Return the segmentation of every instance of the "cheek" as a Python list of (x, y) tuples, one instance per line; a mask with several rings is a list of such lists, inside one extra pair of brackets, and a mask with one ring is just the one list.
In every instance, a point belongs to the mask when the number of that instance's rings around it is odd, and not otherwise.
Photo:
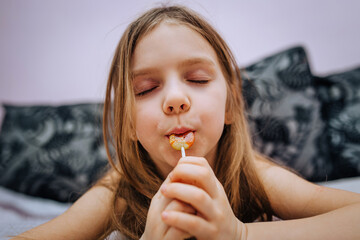
[(224, 124), (224, 123), (226, 108), (227, 93), (226, 86), (223, 84), (219, 84), (218, 88), (212, 90), (212, 97), (211, 106), (209, 106), (212, 111), (214, 118), (222, 122), (219, 124)]
[(226, 91), (220, 91), (218, 90), (222, 88), (217, 88), (219, 89), (215, 89), (208, 95), (212, 97), (207, 99), (207, 101), (203, 101), (202, 104), (202, 109), (207, 109), (203, 113), (201, 117), (202, 118), (202, 122), (207, 124), (209, 128), (213, 128), (213, 132), (217, 135), (221, 135), (225, 121), (226, 99)]
[(150, 139), (155, 135), (153, 134), (155, 127), (156, 129), (156, 124), (159, 120), (157, 118), (158, 114), (154, 114), (154, 112), (149, 110), (153, 109), (152, 108), (140, 105), (141, 106), (136, 106), (136, 118), (135, 116), (136, 124), (136, 135), (138, 139), (142, 145), (147, 145), (147, 142), (152, 140)]
[(207, 123), (208, 127), (213, 129), (214, 134), (219, 135), (221, 135), (225, 121), (225, 109), (222, 105), (215, 108), (215, 105), (212, 105), (214, 108), (213, 110), (208, 112), (208, 113), (203, 115), (203, 123)]

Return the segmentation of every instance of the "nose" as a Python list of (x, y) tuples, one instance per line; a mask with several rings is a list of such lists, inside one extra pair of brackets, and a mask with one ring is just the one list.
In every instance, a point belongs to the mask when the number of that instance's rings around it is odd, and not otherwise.
[(189, 98), (186, 94), (181, 88), (180, 86), (176, 85), (177, 86), (173, 86), (166, 92), (165, 101), (164, 99), (163, 109), (164, 113), (169, 115), (172, 114), (178, 114), (183, 113), (189, 111), (190, 107), (190, 102)]

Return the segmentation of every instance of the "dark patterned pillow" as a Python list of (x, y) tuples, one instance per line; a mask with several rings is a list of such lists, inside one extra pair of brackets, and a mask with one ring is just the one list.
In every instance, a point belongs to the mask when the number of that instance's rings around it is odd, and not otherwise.
[(48, 106), (20, 106), (4, 105), (5, 115), (0, 137), (0, 185), (29, 195), (52, 199), (63, 202), (71, 202), (76, 200), (104, 170), (107, 165), (106, 155), (102, 139), (101, 117), (102, 105), (98, 104), (80, 104), (78, 105)]
[(320, 155), (319, 150), (321, 143), (321, 136), (323, 131), (324, 125), (320, 117), (320, 103), (316, 96), (316, 90), (313, 84), (313, 79), (307, 59), (306, 53), (302, 47), (295, 47), (264, 59), (242, 70), (243, 82), (243, 93), (248, 105), (248, 116), (253, 135), (254, 145), (258, 150), (281, 164), (292, 168), (309, 180), (324, 180), (328, 172), (326, 161), (326, 155)]
[(348, 177), (360, 176), (360, 67), (355, 69), (321, 78), (316, 78), (316, 83), (318, 90), (318, 96), (322, 103), (321, 108), (321, 115), (326, 124), (324, 134), (322, 135), (323, 141), (327, 144), (324, 150), (328, 153), (329, 161), (333, 167), (329, 177), (333, 179)]

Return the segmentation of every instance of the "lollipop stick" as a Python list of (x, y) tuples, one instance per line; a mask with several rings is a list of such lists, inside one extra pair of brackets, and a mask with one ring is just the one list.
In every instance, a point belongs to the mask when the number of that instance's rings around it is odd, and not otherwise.
[(181, 150), (182, 157), (186, 157), (185, 152), (185, 150), (183, 146), (182, 145)]

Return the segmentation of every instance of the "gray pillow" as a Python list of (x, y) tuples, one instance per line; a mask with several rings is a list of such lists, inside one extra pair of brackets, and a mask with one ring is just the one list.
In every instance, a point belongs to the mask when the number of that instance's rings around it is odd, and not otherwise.
[(319, 150), (321, 143), (321, 137), (324, 128), (324, 124), (320, 116), (320, 104), (314, 84), (306, 54), (302, 47), (294, 47), (278, 53), (259, 61), (252, 65), (242, 69), (243, 85), (243, 93), (248, 105), (248, 117), (253, 136), (254, 144), (258, 151), (272, 158), (278, 163), (289, 167), (295, 170), (304, 177), (310, 180), (326, 179), (328, 172), (326, 168), (326, 156), (319, 154)]
[(321, 102), (321, 115), (325, 123), (325, 129), (322, 138), (324, 143), (326, 143), (325, 147), (322, 149), (323, 153), (328, 155), (328, 165), (331, 165), (331, 171), (328, 177), (332, 179), (350, 177), (360, 176), (360, 67), (357, 68), (323, 77), (316, 78), (316, 83), (318, 91), (318, 96)]
[(102, 139), (101, 115), (102, 104), (84, 104), (53, 106), (26, 106), (4, 105), (5, 114), (0, 135), (0, 185), (13, 190), (29, 195), (52, 199), (63, 202), (70, 202), (74, 201), (89, 188), (92, 183), (101, 175), (107, 165), (107, 161)]

